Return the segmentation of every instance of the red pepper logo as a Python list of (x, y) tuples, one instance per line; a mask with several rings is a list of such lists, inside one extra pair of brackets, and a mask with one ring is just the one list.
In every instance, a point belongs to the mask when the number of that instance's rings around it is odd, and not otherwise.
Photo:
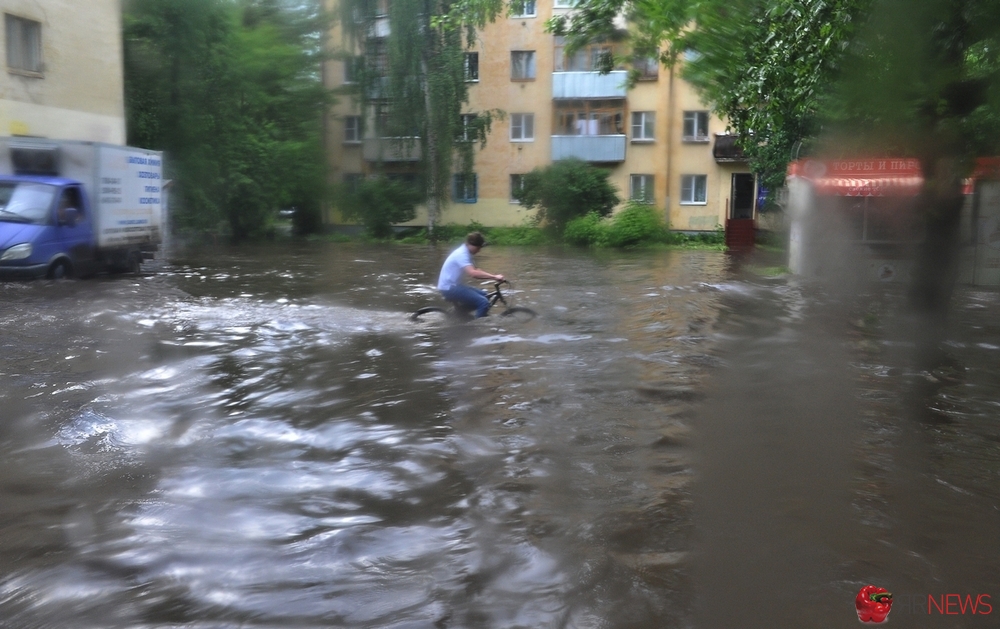
[(888, 592), (883, 588), (872, 585), (867, 585), (860, 590), (856, 598), (856, 608), (858, 615), (860, 621), (864, 622), (881, 623), (885, 621), (891, 609), (892, 601), (892, 594)]

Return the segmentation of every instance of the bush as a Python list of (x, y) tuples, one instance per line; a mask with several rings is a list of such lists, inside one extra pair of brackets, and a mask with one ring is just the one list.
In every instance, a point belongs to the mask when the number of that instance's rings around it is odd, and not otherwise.
[(566, 243), (577, 246), (588, 246), (595, 245), (600, 241), (605, 230), (602, 218), (597, 212), (591, 212), (583, 216), (570, 220), (566, 225), (563, 232), (563, 239)]
[(607, 216), (620, 201), (615, 188), (608, 180), (610, 172), (577, 159), (560, 160), (544, 168), (537, 168), (523, 176), (523, 185), (517, 196), (519, 202), (527, 209), (538, 208), (537, 219), (549, 223), (557, 232), (562, 232), (569, 221), (593, 212), (600, 216)]
[(524, 225), (513, 227), (498, 227), (490, 228), (483, 232), (487, 240), (491, 244), (505, 246), (518, 246), (539, 245), (548, 244), (551, 240), (542, 230), (535, 226), (531, 225)]
[(393, 224), (412, 220), (416, 215), (416, 207), (422, 196), (415, 187), (405, 182), (382, 177), (362, 180), (354, 191), (342, 191), (338, 204), (345, 218), (359, 221), (364, 227), (367, 235), (376, 238), (386, 238), (393, 235)]
[(644, 203), (630, 202), (625, 209), (611, 217), (600, 238), (600, 244), (617, 248), (633, 246), (643, 243), (663, 242), (667, 240), (667, 231), (658, 211), (654, 206)]

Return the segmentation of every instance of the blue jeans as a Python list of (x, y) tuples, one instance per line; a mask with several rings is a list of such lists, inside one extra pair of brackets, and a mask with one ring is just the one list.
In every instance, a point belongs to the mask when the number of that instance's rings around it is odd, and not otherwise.
[(490, 307), (489, 302), (486, 297), (486, 291), (468, 286), (459, 284), (452, 287), (447, 290), (441, 291), (442, 296), (448, 301), (454, 303), (457, 308), (463, 309), (469, 311), (475, 311), (476, 318), (485, 317)]

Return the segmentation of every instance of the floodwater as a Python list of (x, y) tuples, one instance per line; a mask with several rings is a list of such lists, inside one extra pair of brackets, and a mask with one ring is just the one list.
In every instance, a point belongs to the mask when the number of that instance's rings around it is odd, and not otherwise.
[[(479, 257), (480, 266), (513, 278), (512, 302), (540, 311), (533, 322), (411, 323), (405, 313), (437, 301), (432, 285), (446, 248), (307, 244), (193, 251), (149, 266), (142, 277), (0, 284), (0, 626), (17, 628), (288, 627), (438, 628), (843, 627), (857, 623), (853, 597), (868, 582), (888, 589), (896, 596), (889, 622), (902, 627), (990, 627), (1000, 615), (1000, 301), (996, 291), (959, 289), (941, 359), (933, 368), (915, 369), (913, 328), (900, 286), (880, 285), (837, 295), (797, 279), (756, 273), (754, 263), (713, 251), (605, 253), (489, 247)], [(977, 611), (946, 599), (948, 593), (979, 599)], [(928, 606), (928, 597), (951, 604), (946, 614)]]

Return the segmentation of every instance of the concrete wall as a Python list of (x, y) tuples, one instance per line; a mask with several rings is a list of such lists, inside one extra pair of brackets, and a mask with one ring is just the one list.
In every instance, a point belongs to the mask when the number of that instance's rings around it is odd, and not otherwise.
[(0, 73), (0, 134), (94, 141), (125, 144), (125, 126), (121, 32), (121, 0), (0, 0), (0, 11), (41, 23), (42, 59), (43, 67), (40, 73), (26, 73), (11, 69), (7, 62), (6, 28), (0, 23), (0, 50), (4, 55), (4, 71)]

